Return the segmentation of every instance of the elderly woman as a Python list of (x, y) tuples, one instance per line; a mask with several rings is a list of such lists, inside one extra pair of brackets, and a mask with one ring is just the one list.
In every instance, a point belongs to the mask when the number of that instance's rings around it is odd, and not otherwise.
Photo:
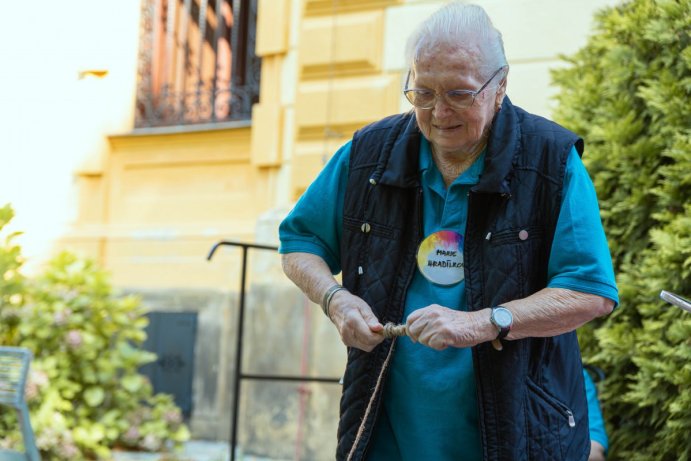
[[(593, 318), (608, 314), (618, 300), (609, 251), (600, 220), (594, 188), (580, 160), (584, 141), (563, 127), (514, 106), (506, 96), (508, 67), (501, 37), (482, 8), (453, 2), (429, 17), (408, 40), (407, 53), (410, 66), (403, 92), (415, 110), (392, 116), (359, 130), (335, 155), (279, 227), (284, 271), (331, 318), (348, 350), (338, 435), (337, 459), (370, 460), (587, 460), (590, 447), (582, 367), (575, 329)], [(342, 271), (342, 286), (332, 276)]]

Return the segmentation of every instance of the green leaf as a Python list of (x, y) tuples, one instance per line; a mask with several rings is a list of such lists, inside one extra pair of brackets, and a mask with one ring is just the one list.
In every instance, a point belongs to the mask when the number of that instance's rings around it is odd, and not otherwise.
[(84, 397), (85, 401), (88, 405), (92, 407), (96, 407), (100, 406), (103, 402), (105, 397), (105, 391), (100, 387), (89, 387), (84, 393)]
[(139, 375), (127, 375), (122, 380), (122, 387), (133, 394), (138, 392), (144, 384), (144, 379)]

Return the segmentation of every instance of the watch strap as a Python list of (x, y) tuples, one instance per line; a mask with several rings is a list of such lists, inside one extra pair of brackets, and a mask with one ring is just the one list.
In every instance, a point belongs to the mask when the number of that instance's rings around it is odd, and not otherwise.
[(499, 327), (499, 331), (496, 339), (503, 339), (508, 335), (510, 331), (510, 327)]

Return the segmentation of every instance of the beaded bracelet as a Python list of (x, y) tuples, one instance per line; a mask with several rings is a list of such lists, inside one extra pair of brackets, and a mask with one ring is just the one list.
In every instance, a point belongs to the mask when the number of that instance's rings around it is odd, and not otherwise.
[(322, 299), (321, 307), (325, 315), (330, 319), (330, 304), (333, 297), (337, 292), (343, 290), (348, 290), (341, 285), (337, 284), (329, 288), (325, 293)]

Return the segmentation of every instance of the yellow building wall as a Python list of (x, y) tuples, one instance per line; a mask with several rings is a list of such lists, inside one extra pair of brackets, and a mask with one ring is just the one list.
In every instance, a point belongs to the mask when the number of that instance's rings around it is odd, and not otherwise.
[(237, 272), (237, 266), (223, 261), (223, 251), (210, 265), (205, 258), (213, 244), (224, 239), (253, 241), (258, 212), (269, 208), (270, 185), (268, 172), (254, 166), (251, 161), (251, 129), (247, 126), (178, 133), (167, 132), (145, 134), (133, 133), (109, 137), (110, 149), (102, 174), (80, 174), (80, 220), (74, 231), (62, 240), (65, 245), (101, 259), (112, 273), (115, 285), (131, 288), (156, 288), (173, 287), (196, 288), (223, 288)]
[(288, 195), (294, 201), (304, 191), (336, 149), (350, 138), (354, 132), (362, 126), (399, 111), (400, 72), (390, 72), (383, 68), (386, 8), (404, 3), (398, 0), (334, 2), (317, 0), (305, 0), (298, 33), (298, 47), (297, 84), (295, 100), (295, 143), (289, 168), (291, 173)]
[(78, 172), (79, 202), (76, 224), (62, 240), (62, 245), (99, 258), (112, 273), (115, 285), (130, 288), (221, 288), (237, 275), (236, 255), (211, 265), (204, 259), (211, 245), (223, 239), (274, 244), (277, 240), (276, 229), (258, 237), (256, 231), (262, 215), (298, 198), (332, 154), (358, 128), (399, 110), (400, 72), (385, 71), (383, 67), (385, 8), (403, 3), (397, 0), (359, 0), (335, 3), (330, 1), (261, 0), (259, 4), (257, 52), (262, 58), (260, 101), (253, 107), (252, 122), (246, 126), (214, 126), (137, 130), (108, 136), (109, 152), (99, 166)]

